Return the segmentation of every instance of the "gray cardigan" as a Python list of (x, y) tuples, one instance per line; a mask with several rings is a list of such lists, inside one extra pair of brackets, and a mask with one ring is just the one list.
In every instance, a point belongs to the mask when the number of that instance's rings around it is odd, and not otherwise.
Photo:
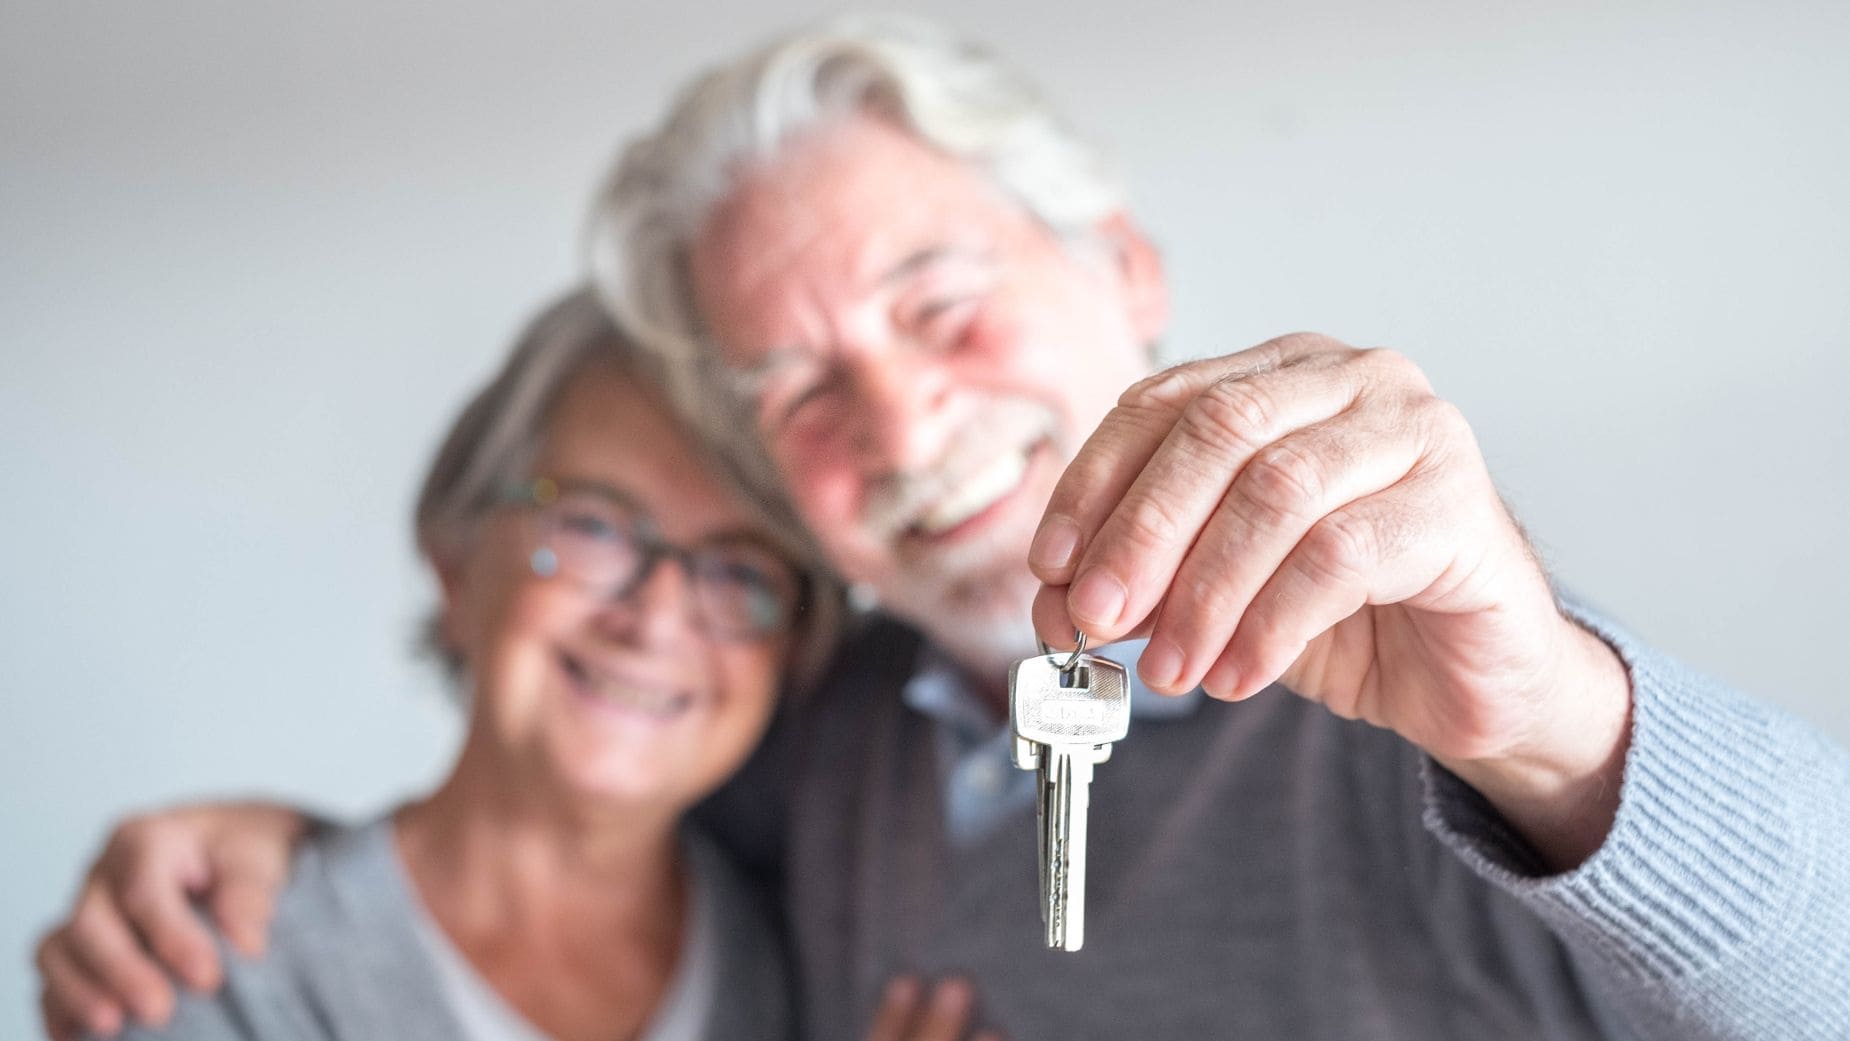
[[(323, 828), (300, 849), (272, 925), (268, 952), (261, 960), (248, 960), (220, 945), (227, 967), (227, 984), (215, 995), (184, 994), (168, 1028), (131, 1028), (121, 1036), (129, 1041), (168, 1039), (191, 1041), (526, 1041), (543, 1036), (509, 1009), (463, 962), (417, 902), (392, 841), (389, 816), (355, 828)], [(689, 930), (668, 998), (643, 1036), (648, 1041), (757, 1039), (785, 1041), (792, 1036), (785, 958), (760, 906), (724, 856), (691, 829), (684, 844), (691, 857), (693, 884)]]
[(986, 833), (963, 841), (947, 825), (940, 722), (907, 706), (899, 694), (922, 650), (919, 635), (895, 623), (863, 631), (812, 709), (795, 763), (800, 780), (789, 828), (788, 905), (808, 1041), (854, 1041), (891, 973), (966, 974), (978, 984), (981, 1020), (1012, 1038), (1289, 1039), (1296, 1041), (1570, 1039), (1850, 1041), (1850, 755), (1790, 716), (1728, 690), (1587, 616), (1627, 662), (1635, 692), (1634, 729), (1617, 819), (1603, 847), (1577, 870), (1551, 876), (1481, 797), (1398, 737), (1273, 689), (1239, 705), (1204, 700), (1193, 714), (1137, 721), (1092, 783), (1086, 947), (1075, 954), (1045, 951), (1034, 896), (1033, 806), (1017, 807)]

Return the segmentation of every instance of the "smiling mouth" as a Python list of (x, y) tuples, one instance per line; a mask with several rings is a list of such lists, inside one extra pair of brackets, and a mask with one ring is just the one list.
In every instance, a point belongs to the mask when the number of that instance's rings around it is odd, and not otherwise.
[(560, 654), (561, 665), (573, 681), (576, 689), (597, 703), (656, 720), (670, 720), (685, 714), (694, 705), (694, 698), (688, 693), (637, 684), (618, 676), (589, 669), (569, 655)]
[(941, 536), (961, 526), (1001, 501), (1018, 488), (1026, 474), (1037, 444), (997, 456), (971, 473), (958, 485), (924, 510), (911, 526), (909, 534), (931, 538)]

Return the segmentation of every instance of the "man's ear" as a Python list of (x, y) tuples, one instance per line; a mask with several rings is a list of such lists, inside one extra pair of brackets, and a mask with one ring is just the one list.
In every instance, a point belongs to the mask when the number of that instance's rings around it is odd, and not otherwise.
[(1100, 238), (1110, 250), (1129, 311), (1133, 330), (1144, 344), (1154, 345), (1166, 330), (1170, 317), (1170, 310), (1166, 279), (1160, 254), (1154, 245), (1124, 210), (1119, 210), (1099, 222), (1097, 229)]

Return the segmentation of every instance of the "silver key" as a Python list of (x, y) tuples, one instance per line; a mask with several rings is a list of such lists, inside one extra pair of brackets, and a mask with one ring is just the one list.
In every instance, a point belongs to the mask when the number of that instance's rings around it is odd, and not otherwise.
[(1084, 940), (1085, 859), (1090, 785), (1094, 767), (1110, 758), (1111, 744), (1127, 736), (1129, 721), (1129, 685), (1125, 668), (1112, 661), (1083, 653), (1083, 633), (1077, 650), (1068, 654), (1047, 653), (1015, 663), (1010, 672), (1010, 712), (1015, 766), (1039, 771), (1039, 799), (1037, 809), (1041, 910), (1049, 948), (1078, 951)]

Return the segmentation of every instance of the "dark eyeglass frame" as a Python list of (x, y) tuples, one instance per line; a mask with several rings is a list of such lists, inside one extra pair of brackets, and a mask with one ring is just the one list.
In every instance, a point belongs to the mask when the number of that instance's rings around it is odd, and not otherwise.
[[(546, 511), (559, 503), (567, 494), (590, 494), (615, 506), (628, 523), (625, 533), (641, 557), (632, 574), (622, 582), (603, 589), (599, 583), (580, 581), (583, 585), (619, 602), (630, 598), (666, 559), (676, 560), (695, 591), (696, 618), (707, 634), (733, 641), (758, 641), (795, 631), (797, 619), (807, 611), (812, 593), (811, 577), (768, 542), (746, 533), (724, 535), (708, 543), (684, 546), (663, 538), (652, 514), (633, 497), (619, 489), (596, 481), (541, 476), (501, 487), (496, 499), (500, 504)], [(778, 575), (765, 575), (770, 593), (778, 598), (779, 617), (764, 624), (735, 626), (713, 616), (697, 587), (711, 571), (705, 565), (708, 551), (715, 545), (748, 545), (777, 562), (788, 582), (788, 596), (778, 595), (783, 587)], [(555, 550), (544, 544), (535, 550), (529, 562), (537, 576), (551, 577), (559, 564)], [(542, 551), (551, 557), (551, 565), (542, 566)]]

